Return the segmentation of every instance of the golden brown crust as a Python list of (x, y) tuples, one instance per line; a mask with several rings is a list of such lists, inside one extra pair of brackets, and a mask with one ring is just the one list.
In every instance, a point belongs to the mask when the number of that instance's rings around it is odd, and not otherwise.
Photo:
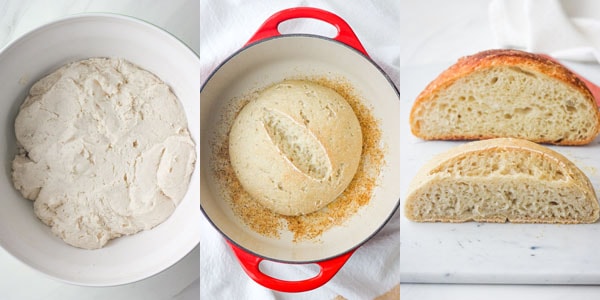
[[(424, 136), (419, 130), (415, 123), (416, 117), (416, 112), (421, 104), (434, 96), (441, 91), (452, 85), (455, 81), (476, 71), (496, 66), (516, 66), (534, 70), (561, 81), (571, 86), (580, 93), (584, 94), (593, 107), (598, 107), (592, 94), (583, 81), (578, 78), (575, 74), (560, 64), (543, 56), (530, 53), (518, 50), (506, 49), (494, 49), (480, 52), (473, 55), (460, 58), (456, 63), (441, 73), (438, 77), (428, 84), (424, 90), (419, 94), (415, 101), (411, 110), (409, 121), (411, 125), (411, 132), (417, 137), (430, 140), (434, 139), (439, 140), (479, 140), (483, 139), (496, 138), (501, 136), (489, 135), (474, 136), (468, 135), (450, 135), (432, 138)], [(590, 143), (597, 134), (586, 140), (571, 140), (551, 141), (543, 139), (532, 139), (533, 142), (554, 144), (561, 145), (582, 145)], [(600, 110), (596, 110), (596, 133), (600, 132)]]
[[(438, 171), (437, 169), (448, 161), (469, 155), (479, 155), (499, 150), (506, 151), (519, 151), (536, 152), (542, 154), (544, 158), (562, 166), (570, 172), (580, 186), (590, 191), (594, 199), (596, 199), (594, 188), (587, 177), (574, 163), (564, 156), (559, 153), (548, 148), (526, 140), (511, 138), (497, 138), (492, 139), (462, 144), (434, 157), (425, 164), (417, 173), (409, 185), (405, 205), (405, 215), (409, 220), (421, 222), (445, 222), (458, 223), (472, 220), (461, 220), (446, 218), (436, 218), (432, 219), (420, 218), (410, 213), (414, 212), (413, 203), (417, 200), (414, 196), (417, 190), (426, 184), (431, 180), (430, 176)], [(594, 214), (590, 220), (559, 220), (553, 223), (571, 224), (580, 223), (591, 223), (596, 221), (600, 214), (600, 206), (597, 200), (590, 203), (593, 207)], [(503, 223), (507, 221), (506, 216), (497, 216), (483, 218), (475, 218), (474, 221)], [(529, 218), (509, 220), (513, 223), (549, 223), (548, 220)]]

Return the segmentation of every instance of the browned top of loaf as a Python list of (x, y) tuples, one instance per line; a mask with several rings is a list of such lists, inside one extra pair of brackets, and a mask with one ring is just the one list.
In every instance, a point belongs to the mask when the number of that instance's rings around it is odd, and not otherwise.
[[(443, 72), (435, 79), (426, 86), (416, 99), (410, 114), (410, 123), (414, 123), (414, 118), (415, 108), (422, 102), (434, 96), (440, 91), (450, 86), (458, 79), (476, 71), (499, 65), (506, 66), (525, 66), (564, 82), (570, 85), (580, 92), (586, 94), (586, 98), (595, 106), (597, 106), (592, 94), (583, 81), (578, 78), (575, 74), (560, 64), (550, 59), (543, 56), (523, 51), (510, 49), (493, 49), (480, 52), (469, 56), (461, 57), (458, 61)], [(411, 126), (411, 130), (414, 135), (419, 137), (421, 136), (414, 126)], [(590, 140), (576, 144), (586, 144), (592, 141)], [(449, 138), (447, 139), (463, 139), (459, 137)], [(483, 139), (492, 138), (491, 137), (482, 137)]]

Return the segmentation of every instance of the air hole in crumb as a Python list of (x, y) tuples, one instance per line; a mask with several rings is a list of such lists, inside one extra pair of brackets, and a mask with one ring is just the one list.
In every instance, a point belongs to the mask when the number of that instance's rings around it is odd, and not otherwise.
[(515, 113), (522, 114), (526, 114), (530, 112), (531, 112), (532, 108), (528, 107), (523, 107), (525, 108), (516, 108), (515, 111), (514, 109)]

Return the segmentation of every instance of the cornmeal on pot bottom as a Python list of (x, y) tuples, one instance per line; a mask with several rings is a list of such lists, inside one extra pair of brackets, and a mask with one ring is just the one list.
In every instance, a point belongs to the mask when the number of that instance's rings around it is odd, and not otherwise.
[(168, 86), (154, 75), (124, 60), (109, 58), (91, 58), (66, 65), (35, 83), (21, 107), (15, 121), (18, 152), (13, 162), (13, 183), (23, 196), (34, 201), (34, 211), (37, 217), (52, 228), (52, 232), (74, 247), (92, 249), (101, 248), (111, 239), (153, 228), (168, 218), (186, 193), (196, 159), (195, 145), (189, 133), (183, 108)]

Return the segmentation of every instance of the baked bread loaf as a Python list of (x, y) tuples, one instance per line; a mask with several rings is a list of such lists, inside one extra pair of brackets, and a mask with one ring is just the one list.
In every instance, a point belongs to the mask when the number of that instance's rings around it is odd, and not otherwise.
[(284, 215), (298, 215), (311, 213), (322, 208), (337, 198), (346, 188), (356, 173), (362, 152), (362, 136), (360, 124), (352, 108), (343, 97), (332, 89), (309, 81), (285, 81), (268, 88), (259, 94), (257, 98), (245, 105), (235, 119), (229, 134), (229, 152), (231, 163), (236, 175), (244, 189), (258, 202), (272, 211)]
[(510, 137), (526, 139), (534, 142), (567, 145), (580, 145), (590, 143), (600, 132), (600, 113), (592, 95), (583, 82), (570, 71), (561, 65), (541, 56), (517, 50), (490, 50), (462, 58), (458, 62), (442, 73), (425, 88), (417, 98), (411, 110), (410, 119), (411, 132), (416, 136), (428, 140), (470, 140), (500, 137)]
[(584, 173), (565, 157), (550, 149), (526, 140), (509, 138), (499, 138), (463, 144), (435, 157), (420, 170), (410, 184), (405, 204), (405, 214), (408, 219), (421, 222), (463, 222), (472, 220), (482, 222), (547, 223), (593, 223), (599, 218), (599, 205), (592, 185)]

